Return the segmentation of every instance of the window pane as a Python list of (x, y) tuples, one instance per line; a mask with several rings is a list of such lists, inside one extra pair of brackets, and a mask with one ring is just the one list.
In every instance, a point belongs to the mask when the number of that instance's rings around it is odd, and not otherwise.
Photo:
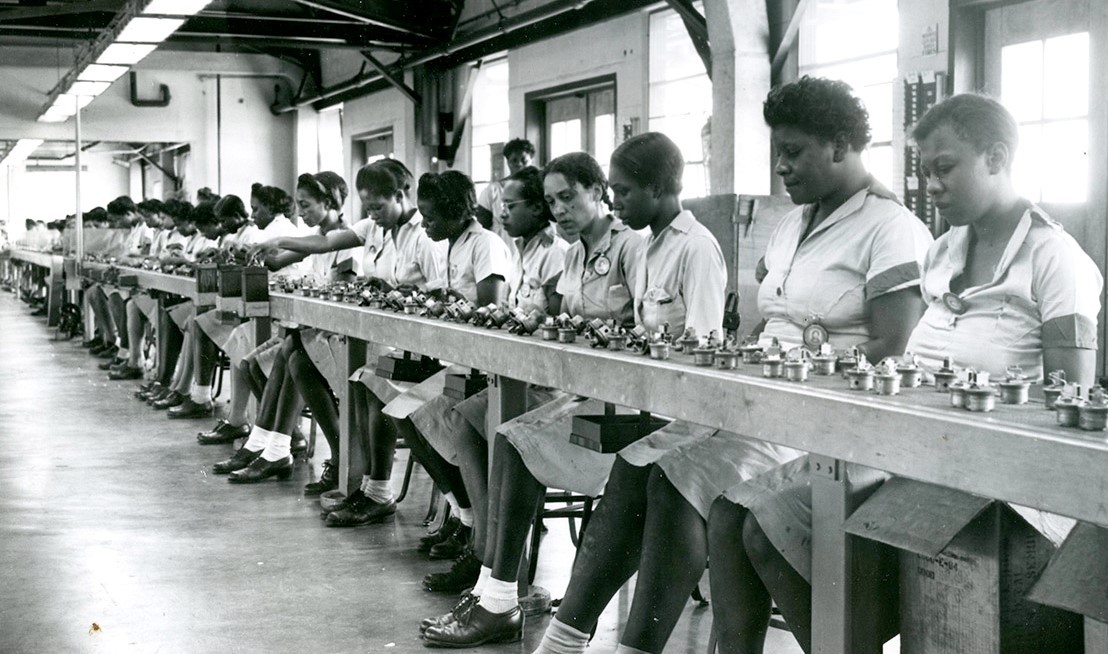
[(1088, 112), (1089, 74), (1089, 33), (1079, 33), (1045, 40), (1044, 48), (1044, 117), (1048, 119), (1086, 116)]
[(1063, 203), (1072, 202), (1084, 202), (1087, 198), (1088, 176), (1088, 120), (1072, 120), (1045, 124), (1042, 133), (1042, 201)]
[(472, 148), (471, 177), (475, 182), (483, 182), (492, 180), (491, 161), (491, 148), (487, 145), (480, 145)]
[(551, 123), (551, 134), (550, 155), (551, 159), (564, 154), (582, 150), (582, 132), (580, 119), (565, 120)]
[(615, 148), (615, 114), (600, 114), (594, 118), (594, 130), (593, 134), (595, 146), (593, 156), (600, 163), (606, 174), (611, 155)]
[[(680, 16), (675, 11), (661, 11), (651, 14), (649, 28), (649, 74), (651, 82), (666, 81), (706, 74), (704, 65), (696, 51)], [(702, 3), (698, 2), (694, 6), (703, 14)]]
[(683, 153), (686, 162), (703, 162), (703, 152), (702, 129), (708, 120), (684, 116), (675, 116), (663, 118), (652, 118), (649, 123), (649, 130), (662, 132), (671, 138)]
[(509, 119), (508, 66), (507, 59), (483, 65), (479, 71), (475, 83), (472, 102), (472, 116), (474, 125), (486, 125), (492, 123), (502, 122), (507, 123)]
[(1017, 122), (1023, 122), (1041, 119), (1043, 100), (1043, 73), (1042, 40), (1007, 46), (1001, 49), (1002, 68), (1001, 75), (1002, 103), (1011, 111)]
[(683, 185), (682, 196), (687, 198), (704, 197), (708, 195), (707, 188), (707, 174), (706, 167), (702, 164), (690, 164), (685, 166), (682, 182)]
[(706, 75), (672, 82), (652, 84), (650, 88), (649, 104), (651, 117), (665, 117), (679, 115), (690, 115), (705, 116), (710, 115), (712, 106), (712, 87), (711, 82)]
[(882, 145), (880, 146), (872, 146), (863, 151), (863, 161), (867, 169), (879, 182), (899, 196), (901, 191), (894, 181), (893, 151), (891, 145)]
[(1013, 179), (1017, 192), (1022, 196), (1033, 201), (1039, 201), (1041, 197), (1041, 171), (1044, 164), (1042, 146), (1042, 123), (1020, 126), (1019, 137), (1020, 141), (1013, 166)]
[(872, 138), (872, 142), (884, 142), (891, 141), (893, 136), (893, 82), (883, 84), (867, 86), (855, 91), (863, 102), (869, 114)]
[(799, 63), (802, 67), (810, 65), (858, 58), (877, 53), (897, 50), (899, 41), (899, 26), (897, 0), (819, 0), (804, 15), (799, 36)]

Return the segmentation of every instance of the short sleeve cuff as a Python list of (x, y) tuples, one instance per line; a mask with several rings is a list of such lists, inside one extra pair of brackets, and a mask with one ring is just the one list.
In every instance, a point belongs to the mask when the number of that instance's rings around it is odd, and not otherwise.
[(883, 271), (868, 280), (865, 288), (867, 301), (885, 294), (919, 285), (921, 275), (920, 266), (916, 261), (903, 263)]
[(1041, 334), (1043, 348), (1066, 348), (1097, 349), (1096, 320), (1080, 314), (1071, 314), (1050, 319), (1043, 323)]

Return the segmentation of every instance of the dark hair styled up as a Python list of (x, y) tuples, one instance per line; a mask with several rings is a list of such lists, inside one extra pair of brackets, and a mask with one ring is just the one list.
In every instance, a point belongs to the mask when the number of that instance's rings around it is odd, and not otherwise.
[(235, 195), (227, 195), (214, 203), (213, 210), (217, 218), (221, 219), (226, 218), (237, 218), (243, 220), (249, 219), (249, 213), (246, 209), (242, 199)]
[(108, 215), (106, 210), (102, 207), (96, 207), (83, 214), (83, 222), (104, 222), (108, 220)]
[(474, 215), (477, 203), (474, 185), (468, 176), (458, 171), (449, 170), (442, 173), (426, 173), (420, 177), (417, 193), (419, 199), (432, 202), (437, 212), (450, 221), (458, 221), (470, 218)]
[(598, 184), (601, 188), (603, 201), (610, 209), (612, 205), (608, 192), (608, 181), (598, 162), (590, 155), (584, 152), (572, 152), (553, 159), (544, 169), (543, 174), (544, 178), (552, 174), (561, 174), (571, 186), (576, 183), (588, 188)]
[(521, 138), (515, 138), (508, 141), (503, 147), (502, 152), (505, 159), (515, 154), (526, 154), (533, 159), (536, 153), (536, 148), (529, 140)]
[(206, 201), (198, 204), (193, 208), (189, 215), (192, 221), (198, 228), (201, 227), (214, 225), (220, 222), (216, 215), (215, 208), (216, 203), (212, 201)]
[(164, 204), (160, 201), (156, 199), (145, 199), (136, 205), (137, 210), (141, 213), (149, 214), (154, 213), (161, 213), (164, 209)]
[(1019, 140), (1018, 126), (1014, 118), (1006, 108), (994, 99), (981, 94), (967, 93), (954, 96), (930, 108), (912, 129), (911, 136), (917, 143), (924, 139), (941, 126), (949, 125), (960, 139), (972, 144), (979, 153), (984, 152), (995, 143), (1003, 143), (1012, 154), (1017, 149)]
[(842, 81), (805, 76), (798, 81), (773, 89), (766, 98), (763, 107), (763, 115), (766, 123), (772, 128), (783, 126), (794, 127), (825, 142), (833, 141), (841, 133), (855, 151), (862, 151), (871, 139), (868, 112), (861, 100), (854, 95), (850, 86)]
[(129, 196), (120, 196), (108, 203), (107, 208), (107, 212), (112, 215), (121, 216), (137, 211), (136, 205)]
[(324, 171), (313, 175), (309, 173), (301, 174), (297, 181), (297, 190), (303, 189), (318, 202), (322, 203), (326, 208), (341, 211), (348, 193), (348, 186), (341, 176), (331, 171)]
[(611, 163), (636, 179), (644, 186), (649, 185), (664, 193), (678, 195), (682, 189), (682, 176), (685, 163), (683, 155), (678, 146), (667, 136), (659, 132), (648, 132), (629, 138), (617, 147), (611, 156)]
[(171, 216), (178, 222), (191, 220), (190, 215), (192, 208), (192, 204), (186, 201), (171, 199), (164, 203), (163, 211)]
[(522, 199), (528, 202), (534, 203), (542, 207), (543, 217), (549, 222), (554, 222), (555, 218), (545, 200), (543, 181), (544, 175), (536, 166), (528, 166), (505, 178), (504, 183), (513, 182), (521, 182)]
[(414, 176), (403, 163), (394, 159), (386, 158), (368, 164), (357, 171), (355, 183), (357, 191), (365, 191), (375, 196), (382, 197), (390, 197), (399, 192), (409, 195)]
[(293, 213), (294, 205), (292, 197), (282, 189), (278, 187), (265, 185), (256, 182), (252, 187), (251, 197), (256, 199), (269, 213), (275, 216), (281, 214), (288, 216)]

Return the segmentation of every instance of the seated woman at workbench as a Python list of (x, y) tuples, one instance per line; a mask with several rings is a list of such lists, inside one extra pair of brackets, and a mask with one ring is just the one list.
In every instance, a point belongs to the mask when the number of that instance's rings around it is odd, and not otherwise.
[[(211, 387), (220, 351), (226, 351), (228, 343), (237, 325), (223, 324), (218, 317), (218, 312), (211, 310), (195, 317), (195, 328), (193, 351), (195, 371), (191, 396), (169, 412), (169, 418), (192, 418), (209, 416), (213, 411)], [(256, 224), (253, 213), (248, 213), (242, 199), (230, 194), (221, 199), (216, 205), (217, 215), (224, 224), (225, 235), (220, 247), (232, 257), (242, 259), (246, 251), (269, 237), (301, 233), (302, 229), (288, 220), (274, 220), (277, 216), (262, 215), (265, 225)], [(273, 271), (289, 267), (297, 274), (303, 274), (310, 271), (303, 262), (304, 255), (285, 252), (266, 262), (266, 266)], [(320, 228), (334, 228), (330, 224)]]
[[(296, 427), (304, 402), (293, 381), (293, 370), (309, 371), (322, 393), (329, 393), (334, 380), (321, 374), (307, 354), (313, 342), (328, 336), (318, 330), (287, 324), (289, 331), (277, 350), (258, 410), (258, 416), (246, 442), (228, 459), (215, 464), (212, 470), (218, 474), (230, 474), (228, 480), (233, 483), (256, 483), (272, 477), (287, 479), (292, 471), (292, 454), (306, 447), (303, 437), (298, 434)], [(347, 194), (346, 182), (336, 173), (327, 171), (316, 174), (301, 174), (297, 184), (297, 202), (305, 225), (319, 229), (319, 235), (346, 229), (341, 210)], [(266, 267), (280, 269), (295, 262), (304, 261), (308, 264), (313, 279), (321, 282), (343, 280), (359, 267), (352, 260), (357, 254), (349, 249), (318, 254), (269, 249), (271, 253), (265, 257)]]
[[(109, 296), (101, 284), (93, 284), (86, 291), (87, 300), (95, 322), (100, 332), (100, 340), (89, 347), (90, 353), (102, 359), (115, 359), (123, 343), (120, 338), (127, 338), (122, 328), (124, 317), (113, 312)], [(141, 255), (148, 246), (146, 239), (146, 226), (138, 218), (137, 208), (132, 199), (126, 196), (121, 196), (108, 203), (107, 208), (108, 217), (115, 229), (128, 230), (117, 250), (111, 253), (120, 258), (129, 258)]]
[[(433, 284), (443, 298), (460, 297), (479, 307), (502, 303), (506, 295), (511, 266), (509, 249), (505, 242), (475, 220), (476, 198), (474, 185), (467, 175), (457, 171), (447, 171), (441, 174), (427, 173), (420, 178), (417, 193), (417, 202), (428, 235), (433, 241), (449, 243), (445, 275)], [(457, 401), (442, 394), (447, 373), (466, 372), (465, 368), (451, 366), (394, 398), (383, 409), (397, 433), (405, 439), (413, 456), (421, 463), (443, 494), (463, 525), (451, 538), (452, 551), (441, 546), (435, 558), (447, 558), (461, 553), (472, 526), (472, 510), (459, 468), (436, 450), (420, 430), (445, 415)]]
[[(440, 640), (470, 644), (482, 643), (487, 634), (474, 634), (452, 624), (478, 604), (491, 614), (510, 616), (506, 638), (518, 632), (519, 594), (516, 582), (529, 526), (548, 486), (596, 496), (602, 488), (615, 456), (598, 453), (571, 444), (568, 439), (573, 414), (603, 412), (602, 404), (559, 391), (528, 387), (527, 404), (530, 411), (498, 427), (490, 476), (486, 429), (487, 393), (481, 393), (458, 404), (454, 411), (466, 420), (457, 429), (456, 447), (466, 487), (475, 505), (474, 553), (460, 560), (450, 572), (426, 577), (423, 585), (430, 591), (455, 592), (474, 587), (449, 614), (423, 621), (420, 628), (431, 643)], [(510, 226), (518, 209), (511, 204), (518, 197), (546, 204), (557, 223), (568, 235), (579, 237), (566, 251), (564, 269), (555, 288), (563, 312), (589, 319), (610, 320), (626, 328), (635, 325), (631, 297), (644, 239), (611, 214), (607, 180), (596, 159), (583, 152), (564, 155), (549, 163), (532, 191), (509, 183), (504, 196), (511, 215), (503, 223)], [(479, 569), (475, 586), (471, 571)]]
[[(1092, 383), (1101, 280), (1095, 265), (1068, 234), (1039, 208), (1018, 196), (1012, 184), (1011, 167), (1018, 142), (1018, 125), (999, 103), (981, 96), (961, 94), (932, 108), (913, 130), (927, 180), (927, 191), (951, 229), (930, 247), (923, 264), (921, 290), (927, 308), (906, 346), (935, 370), (948, 355), (955, 363), (1002, 376), (1010, 366), (1018, 366), (1032, 379), (1040, 379), (1044, 370), (1065, 370), (1068, 379), (1084, 385)], [(725, 601), (736, 601), (736, 591), (746, 598), (741, 611), (716, 604), (723, 652), (758, 652), (765, 632), (771, 594), (806, 649), (810, 641), (811, 549), (804, 535), (811, 535), (811, 495), (808, 472), (800, 460), (794, 469), (784, 470), (761, 494), (733, 488), (713, 508), (711, 528), (712, 589), (733, 589)], [(1045, 514), (1015, 507), (1054, 541), (1059, 543), (1068, 525)], [(882, 643), (896, 628), (880, 620), (855, 627), (855, 634)], [(748, 513), (728, 500), (746, 504)], [(734, 636), (724, 648), (724, 633)], [(896, 607), (895, 594), (886, 603)]]
[[(350, 229), (330, 232), (324, 236), (277, 239), (271, 246), (292, 251), (322, 254), (339, 249), (361, 246), (362, 276), (384, 290), (402, 287), (427, 290), (430, 283), (445, 274), (446, 244), (432, 242), (423, 228), (423, 218), (411, 200), (412, 174), (400, 161), (384, 159), (365, 166), (357, 172), (355, 183), (363, 208), (370, 218), (357, 223)], [(359, 369), (356, 375), (362, 382), (348, 385), (356, 427), (352, 436), (361, 439), (365, 470), (361, 486), (335, 508), (357, 512), (358, 518), (366, 523), (382, 519), (396, 511), (390, 483), (396, 436), (380, 413), (385, 401), (398, 394), (394, 384), (375, 376), (372, 367)], [(313, 496), (338, 488), (339, 417), (330, 392), (311, 384), (312, 376), (294, 372), (293, 380), (331, 444), (331, 458), (324, 462), (321, 478), (305, 486), (305, 495)], [(384, 354), (386, 349), (372, 345), (366, 359), (375, 364), (377, 354)]]
[[(202, 444), (229, 443), (240, 437), (248, 437), (250, 430), (247, 413), (249, 399), (252, 393), (260, 402), (265, 383), (265, 376), (258, 377), (249, 373), (249, 365), (244, 357), (255, 348), (253, 323), (246, 321), (232, 329), (220, 343), (230, 362), (230, 403), (228, 417), (219, 419), (213, 429), (198, 433), (198, 441)], [(296, 212), (293, 200), (284, 190), (276, 187), (254, 183), (251, 192), (251, 218), (260, 231), (260, 238), (271, 240), (276, 238), (298, 236), (310, 232), (311, 227), (297, 225), (288, 217)], [(310, 262), (295, 262), (285, 266), (293, 257), (286, 257), (280, 261), (273, 259), (269, 263), (284, 266), (278, 269), (281, 275), (299, 277), (311, 271)], [(269, 358), (265, 367), (267, 372), (273, 360)], [(280, 339), (270, 339), (279, 345)], [(251, 362), (256, 362), (256, 357), (251, 357)]]
[[(180, 337), (174, 336), (167, 346), (171, 348), (166, 357), (174, 361), (169, 380), (161, 385), (154, 385), (140, 390), (137, 397), (156, 409), (162, 410), (180, 405), (190, 393), (193, 375), (192, 334), (189, 328), (195, 309), (192, 300), (185, 300), (166, 309), (174, 332), (180, 333)], [(222, 224), (215, 216), (213, 203), (208, 202), (190, 208), (185, 221), (195, 227), (195, 233), (191, 236), (181, 252), (171, 252), (162, 258), (162, 265), (193, 266), (205, 253), (218, 249), (219, 240), (222, 235)]]

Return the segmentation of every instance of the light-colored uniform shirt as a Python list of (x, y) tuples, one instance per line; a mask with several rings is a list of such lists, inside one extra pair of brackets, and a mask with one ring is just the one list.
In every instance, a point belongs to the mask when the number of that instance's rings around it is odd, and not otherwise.
[[(300, 273), (318, 282), (324, 282), (333, 281), (347, 271), (357, 275), (361, 266), (360, 257), (360, 248), (355, 247), (343, 250), (308, 255), (300, 264), (288, 267), (290, 274)], [(322, 227), (316, 228), (316, 233), (321, 235), (325, 234)], [(341, 224), (333, 229), (343, 229), (347, 227)], [(344, 265), (350, 260), (350, 266)]]
[(206, 238), (202, 232), (198, 231), (189, 237), (182, 253), (182, 257), (189, 261), (195, 261), (198, 254), (206, 250), (219, 247), (219, 241)]
[(152, 230), (144, 223), (140, 222), (131, 227), (126, 238), (124, 256), (141, 256), (144, 252), (145, 248), (151, 243), (152, 237)]
[(507, 245), (495, 234), (482, 226), (473, 218), (466, 229), (454, 242), (449, 244), (445, 279), (432, 283), (432, 287), (443, 287), (454, 291), (472, 303), (477, 303), (477, 284), (494, 274), (507, 280), (511, 271), (510, 254)]
[(152, 257), (156, 257), (161, 254), (165, 246), (166, 240), (172, 231), (160, 228), (152, 230), (151, 243), (147, 256)]
[(562, 310), (570, 315), (579, 315), (590, 320), (595, 318), (616, 320), (624, 326), (633, 326), (635, 317), (632, 295), (639, 270), (641, 252), (646, 244), (644, 238), (613, 216), (608, 216), (612, 224), (591, 252), (586, 253), (584, 241), (580, 239), (569, 246), (566, 254), (563, 273), (555, 289), (562, 297)]
[(380, 279), (392, 286), (413, 286), (425, 290), (430, 282), (443, 278), (445, 274), (448, 245), (447, 241), (435, 242), (429, 237), (422, 225), (422, 215), (417, 211), (390, 236), (372, 220), (362, 220), (351, 229), (359, 238), (363, 245), (361, 257), (363, 275)]
[(263, 228), (258, 228), (259, 233), (258, 237), (260, 242), (277, 238), (286, 237), (298, 237), (314, 233), (314, 230), (303, 225), (294, 224), (285, 214), (278, 214)]
[(546, 289), (557, 284), (563, 272), (565, 258), (569, 244), (557, 234), (553, 225), (548, 225), (524, 244), (523, 238), (515, 238), (515, 246), (512, 250), (512, 266), (509, 281), (509, 306), (522, 308), (528, 310), (536, 308), (544, 313), (548, 312)]
[(764, 343), (775, 337), (788, 346), (803, 345), (803, 329), (810, 324), (818, 323), (827, 329), (830, 343), (837, 348), (845, 348), (871, 340), (867, 302), (882, 295), (919, 285), (921, 264), (932, 241), (931, 235), (921, 221), (899, 203), (895, 196), (874, 181), (869, 187), (856, 193), (800, 240), (814, 215), (815, 205), (800, 206), (785, 216), (770, 238), (764, 258), (767, 273), (759, 288), (758, 308), (767, 323), (761, 337)]
[(501, 181), (493, 181), (486, 185), (479, 195), (477, 201), (477, 205), (491, 212), (492, 217), (490, 230), (499, 236), (508, 246), (510, 250), (514, 250), (516, 246), (515, 240), (507, 232), (503, 225), (502, 215), (504, 210), (503, 197), (503, 186)]
[(668, 322), (670, 333), (678, 336), (688, 327), (693, 328), (698, 336), (707, 336), (713, 331), (722, 336), (727, 271), (721, 248), (713, 235), (687, 210), (683, 210), (658, 234), (651, 237), (640, 257), (642, 261), (634, 292), (636, 322), (652, 332), (661, 331)]
[(1097, 325), (1103, 280), (1097, 266), (1070, 234), (1038, 207), (1031, 205), (1023, 214), (989, 283), (963, 290), (958, 296), (965, 311), (960, 316), (943, 302), (943, 296), (950, 291), (950, 282), (964, 271), (970, 238), (969, 227), (954, 227), (935, 242), (924, 261), (922, 293), (928, 308), (910, 338), (907, 349), (930, 363), (939, 363), (948, 355), (957, 367), (971, 367), (1001, 376), (1009, 366), (1019, 366), (1025, 375), (1040, 379), (1043, 374), (1042, 350), (1053, 347), (1097, 349)]

